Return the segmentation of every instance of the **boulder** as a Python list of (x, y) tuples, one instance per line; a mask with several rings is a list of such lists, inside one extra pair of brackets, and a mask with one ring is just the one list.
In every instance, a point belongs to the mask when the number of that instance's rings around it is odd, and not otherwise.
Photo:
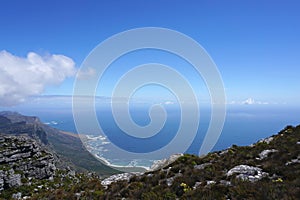
[(243, 180), (250, 181), (250, 182), (254, 182), (259, 180), (263, 178), (264, 177), (268, 176), (268, 173), (264, 172), (263, 172), (261, 168), (245, 165), (238, 165), (228, 171), (226, 175), (229, 176), (233, 176), (231, 175), (237, 174), (236, 178)]

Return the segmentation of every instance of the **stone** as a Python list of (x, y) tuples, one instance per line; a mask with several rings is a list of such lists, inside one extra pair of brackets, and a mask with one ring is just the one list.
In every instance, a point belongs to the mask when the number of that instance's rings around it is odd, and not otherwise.
[(22, 198), (22, 194), (23, 193), (20, 192), (12, 194), (12, 199), (18, 199), (18, 200)]
[(11, 135), (6, 135), (0, 134), (0, 141), (5, 141), (5, 143), (0, 143), (1, 150), (0, 155), (0, 162), (1, 166), (5, 166), (5, 170), (0, 170), (0, 191), (12, 187), (17, 187), (22, 185), (21, 179), (25, 178), (30, 181), (29, 178), (43, 179), (55, 176), (56, 167), (55, 164), (56, 161), (52, 153), (45, 147), (33, 139), (27, 136), (17, 135), (19, 136)]
[(299, 156), (295, 159), (293, 159), (285, 164), (287, 166), (288, 165), (300, 163), (300, 155), (297, 155)]
[(245, 165), (238, 165), (231, 169), (227, 172), (227, 176), (231, 176), (235, 174), (237, 174), (236, 178), (246, 181), (254, 182), (259, 180), (263, 178), (264, 177), (268, 176), (268, 173), (264, 172), (263, 172), (261, 168)]
[(4, 182), (3, 178), (0, 177), (0, 192), (3, 190), (5, 189), (3, 188), (4, 186)]
[(15, 173), (11, 174), (8, 176), (7, 175), (5, 182), (9, 185), (7, 186), (12, 187), (21, 186), (22, 185), (21, 180), (21, 175), (19, 174), (13, 174)]
[(259, 155), (259, 158), (256, 159), (261, 160), (267, 158), (270, 153), (274, 153), (279, 151), (275, 149), (271, 149), (269, 150), (268, 148), (267, 150), (263, 150)]
[(165, 167), (170, 164), (177, 160), (180, 157), (184, 155), (182, 154), (175, 154), (171, 155), (168, 159), (164, 159), (155, 161), (151, 167), (150, 167), (149, 171), (155, 171)]
[(229, 181), (224, 180), (220, 180), (220, 184), (226, 186), (231, 186), (231, 182)]
[(101, 184), (104, 186), (107, 186), (114, 182), (118, 181), (125, 180), (129, 181), (130, 178), (135, 175), (141, 175), (144, 173), (137, 172), (134, 172), (130, 173), (125, 173), (113, 175), (107, 178), (102, 181), (101, 180)]
[(211, 185), (217, 183), (215, 181), (211, 180), (207, 181), (206, 180), (206, 185)]
[(262, 139), (257, 142), (259, 143), (263, 143), (263, 142), (268, 144), (275, 138), (271, 137), (267, 137), (269, 138)]
[(205, 164), (196, 165), (195, 164), (194, 169), (202, 170), (203, 169), (207, 166), (211, 165), (211, 163), (203, 163)]
[(166, 179), (166, 184), (170, 187), (172, 185), (175, 178), (182, 176), (182, 174), (180, 173), (176, 174), (175, 175), (171, 177)]
[(222, 151), (218, 154), (220, 155), (224, 155), (228, 153), (228, 149)]
[(194, 187), (193, 185), (193, 190), (197, 189), (202, 183), (203, 182), (195, 182)]

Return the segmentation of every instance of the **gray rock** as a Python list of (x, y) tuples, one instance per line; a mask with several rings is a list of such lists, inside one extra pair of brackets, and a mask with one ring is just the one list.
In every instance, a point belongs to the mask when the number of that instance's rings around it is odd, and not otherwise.
[(268, 148), (267, 150), (263, 150), (259, 155), (259, 158), (256, 159), (261, 160), (267, 158), (270, 153), (274, 153), (279, 151), (275, 149), (271, 149), (269, 150)]
[[(26, 136), (20, 135), (16, 136), (12, 135), (6, 135), (0, 134), (0, 141), (5, 141), (4, 143), (0, 143), (0, 165), (5, 167), (0, 170), (0, 191), (12, 187), (17, 187), (22, 185), (21, 179), (30, 177), (38, 179), (47, 179), (55, 175), (56, 167), (55, 165), (56, 161), (52, 153), (48, 151), (46, 147), (34, 140)], [(16, 173), (17, 170), (20, 173)]]
[(228, 153), (228, 149), (222, 151), (218, 154), (220, 155), (224, 155)]
[(170, 164), (177, 160), (180, 157), (184, 155), (182, 154), (173, 154), (175, 155), (171, 155), (168, 159), (164, 159), (160, 160), (154, 162), (152, 166), (150, 167), (149, 171), (153, 171), (158, 170), (165, 167)]
[(4, 180), (2, 176), (1, 178), (1, 171), (0, 174), (0, 192), (5, 189), (3, 188), (4, 186)]
[(269, 138), (262, 139), (257, 142), (259, 143), (265, 143), (269, 144), (274, 138), (273, 137), (269, 137)]
[(166, 184), (170, 187), (173, 183), (175, 178), (182, 176), (182, 174), (180, 173), (178, 173), (174, 176), (166, 179)]
[(300, 163), (300, 155), (297, 155), (299, 156), (295, 159), (293, 159), (285, 164), (287, 166), (288, 165)]
[(18, 199), (18, 200), (22, 198), (22, 194), (23, 193), (20, 192), (12, 194), (12, 199)]
[(249, 180), (247, 181), (253, 182), (257, 181), (263, 178), (264, 177), (268, 176), (268, 173), (264, 172), (263, 172), (261, 168), (245, 165), (238, 165), (231, 169), (227, 172), (227, 176), (231, 176), (235, 174), (237, 174), (236, 178), (244, 180)]
[(206, 180), (206, 185), (211, 185), (217, 183), (215, 181), (211, 180), (207, 181)]
[(202, 170), (203, 169), (207, 166), (211, 165), (211, 163), (203, 163), (205, 164), (196, 165), (195, 164), (194, 169)]
[(195, 182), (194, 187), (193, 185), (193, 190), (197, 189), (201, 184), (203, 182)]
[(226, 186), (231, 186), (231, 182), (229, 181), (224, 180), (220, 180), (220, 184)]
[(107, 178), (102, 181), (101, 180), (101, 184), (104, 186), (107, 186), (114, 182), (118, 181), (125, 180), (129, 181), (130, 178), (135, 175), (141, 175), (144, 173), (134, 172), (136, 173), (131, 172), (133, 173), (125, 173), (113, 175)]
[(15, 174), (13, 173), (11, 174), (6, 177), (5, 176), (5, 181), (8, 185), (8, 187), (13, 187), (20, 186), (22, 185), (21, 180), (21, 175), (19, 174)]

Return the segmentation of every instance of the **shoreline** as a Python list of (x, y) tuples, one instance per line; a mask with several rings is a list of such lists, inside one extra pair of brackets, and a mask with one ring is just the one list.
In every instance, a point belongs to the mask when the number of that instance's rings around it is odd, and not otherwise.
[(146, 172), (151, 170), (151, 167), (141, 166), (125, 166), (112, 164), (107, 160), (104, 158), (94, 154), (92, 154), (94, 157), (102, 163), (108, 166), (123, 172)]

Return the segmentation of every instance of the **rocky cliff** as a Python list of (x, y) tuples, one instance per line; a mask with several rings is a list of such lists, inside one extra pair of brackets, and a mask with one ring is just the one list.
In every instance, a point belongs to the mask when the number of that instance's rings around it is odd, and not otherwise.
[(90, 183), (94, 178), (100, 179), (96, 174), (83, 174), (77, 173), (67, 166), (64, 168), (58, 168), (57, 166), (61, 165), (62, 160), (60, 160), (54, 152), (38, 140), (32, 138), (27, 135), (14, 135), (0, 134), (0, 199), (36, 199), (35, 195), (39, 196), (55, 190), (62, 187), (69, 187), (79, 183)]
[(58, 163), (59, 166), (64, 167), (68, 166), (80, 172), (87, 171), (93, 171), (103, 176), (108, 176), (119, 172), (101, 163), (85, 149), (78, 135), (74, 134), (68, 134), (44, 124), (36, 117), (29, 116), (25, 116), (15, 112), (4, 111), (0, 113), (0, 133), (16, 135), (24, 135), (28, 136), (43, 145), (48, 147), (48, 150), (51, 151), (60, 157), (61, 162)]
[(56, 168), (55, 163), (56, 161), (54, 155), (50, 152), (44, 147), (39, 144), (36, 140), (32, 139), (27, 136), (16, 136), (6, 135), (0, 134), (0, 191), (14, 187), (20, 186), (23, 184), (30, 184), (30, 180), (35, 179), (49, 179), (53, 178)]

